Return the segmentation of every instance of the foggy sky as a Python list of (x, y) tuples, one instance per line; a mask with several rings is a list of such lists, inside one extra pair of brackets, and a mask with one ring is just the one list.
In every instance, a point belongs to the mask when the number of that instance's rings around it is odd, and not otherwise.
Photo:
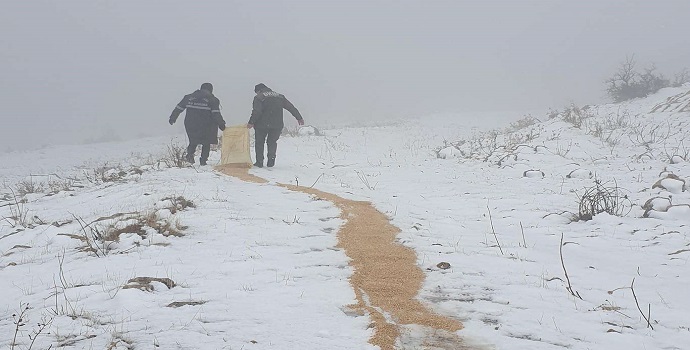
[[(25, 0), (0, 3), (0, 150), (54, 143), (77, 143), (102, 137), (128, 138), (181, 131), (181, 122), (172, 127), (167, 124), (169, 114), (181, 97), (207, 81), (214, 84), (214, 94), (222, 101), (222, 113), (229, 125), (247, 123), (255, 83), (263, 82), (285, 95), (298, 107), (309, 124), (346, 124), (354, 121), (449, 112), (513, 111), (606, 101), (603, 82), (628, 55), (634, 54), (641, 66), (654, 62), (667, 76), (690, 64), (690, 1), (629, 1), (607, 0), (573, 1), (474, 1), (288, 0), (284, 1), (92, 0)], [(293, 125), (288, 113), (286, 123)]]

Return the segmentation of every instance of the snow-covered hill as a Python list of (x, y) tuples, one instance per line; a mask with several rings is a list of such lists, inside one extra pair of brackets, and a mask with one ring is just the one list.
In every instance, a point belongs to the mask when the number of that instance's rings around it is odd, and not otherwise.
[[(418, 298), (440, 314), (461, 320), (465, 328), (458, 333), (472, 349), (685, 349), (690, 342), (690, 265), (690, 156), (690, 144), (684, 140), (690, 131), (689, 86), (623, 104), (568, 108), (545, 116), (477, 115), (437, 116), (383, 126), (321, 130), (321, 134), (281, 138), (276, 168), (249, 171), (271, 181), (267, 184), (247, 183), (206, 168), (175, 168), (164, 163), (170, 139), (160, 138), (80, 147), (70, 146), (0, 155), (5, 188), (0, 195), (0, 347), (28, 348), (44, 320), (48, 324), (33, 344), (33, 349), (61, 348), (88, 349), (370, 349), (369, 317), (347, 311), (356, 298), (347, 278), (353, 273), (343, 249), (337, 248), (336, 232), (343, 222), (335, 205), (275, 185), (281, 183), (316, 188), (345, 198), (370, 201), (400, 229), (399, 243), (414, 249), (426, 279)], [(413, 330), (398, 342), (401, 349), (426, 348), (415, 341)]]

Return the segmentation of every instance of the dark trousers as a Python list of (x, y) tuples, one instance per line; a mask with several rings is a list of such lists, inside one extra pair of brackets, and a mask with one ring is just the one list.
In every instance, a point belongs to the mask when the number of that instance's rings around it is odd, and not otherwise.
[[(210, 144), (202, 144), (202, 149), (200, 158), (200, 162), (206, 162), (208, 159), (210, 151)], [(193, 162), (194, 155), (198, 144), (189, 142), (190, 143), (187, 149), (187, 158)]]
[(264, 156), (264, 144), (267, 144), (268, 148), (267, 153), (267, 159), (276, 159), (277, 144), (277, 140), (279, 139), (282, 129), (271, 129), (255, 128), (255, 144), (256, 162), (263, 162)]

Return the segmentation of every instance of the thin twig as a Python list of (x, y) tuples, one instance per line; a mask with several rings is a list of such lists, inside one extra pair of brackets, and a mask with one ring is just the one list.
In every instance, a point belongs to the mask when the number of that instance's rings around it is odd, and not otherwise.
[(647, 326), (653, 330), (654, 329), (652, 325), (651, 324), (650, 318), (651, 312), (651, 304), (649, 304), (648, 309), (648, 314), (646, 317), (640, 306), (634, 290), (634, 286), (635, 278), (633, 278), (631, 284), (630, 288), (638, 309), (642, 316), (647, 322)]
[(582, 300), (584, 299), (579, 295), (579, 293), (574, 291), (571, 284), (564, 262), (562, 249), (563, 245), (564, 234), (562, 232), (559, 250), (560, 254), (560, 257), (565, 276), (568, 286), (566, 288), (571, 294), (572, 295)]
[[(48, 326), (48, 325), (52, 323), (53, 319), (52, 316), (51, 318), (47, 320), (44, 317), (42, 320), (42, 324), (40, 321), (38, 324), (38, 330), (34, 331), (34, 332), (33, 336), (29, 335), (29, 337), (31, 340), (31, 342), (28, 348), (28, 350), (32, 350), (35, 341), (38, 337)], [(51, 345), (48, 349), (52, 348), (52, 343)]]
[[(86, 224), (82, 218), (78, 217), (74, 214), (71, 215), (77, 220), (82, 230), (84, 237), (85, 242), (88, 246), (89, 249), (93, 251), (96, 257), (101, 257), (99, 250), (103, 256), (107, 255), (107, 247), (100, 247), (96, 241), (100, 239), (98, 230), (90, 226), (92, 224)], [(87, 227), (91, 230), (91, 239), (86, 229)], [(102, 245), (105, 245), (104, 241)]]
[(16, 343), (16, 339), (19, 332), (20, 327), (24, 326), (25, 316), (26, 312), (29, 308), (29, 304), (26, 304), (20, 303), (20, 311), (18, 316), (15, 314), (12, 315), (14, 319), (15, 326), (15, 330), (13, 340), (10, 348), (11, 350), (15, 349)]
[(315, 185), (320, 179), (324, 174), (323, 172), (316, 180), (309, 188), (313, 188)]
[(496, 233), (494, 227), (493, 223), (490, 209), (488, 203), (487, 206), (490, 222), (493, 234), (495, 238), (497, 244), (502, 255), (504, 255), (504, 253), (502, 249)]
[(521, 230), (523, 241), (523, 246), (524, 248), (528, 247), (526, 246), (526, 242), (524, 233), (524, 229), (521, 221), (520, 223)]
[(363, 172), (355, 171), (358, 177), (363, 184), (370, 190), (375, 190), (375, 188), (378, 183), (371, 185), (367, 177)]

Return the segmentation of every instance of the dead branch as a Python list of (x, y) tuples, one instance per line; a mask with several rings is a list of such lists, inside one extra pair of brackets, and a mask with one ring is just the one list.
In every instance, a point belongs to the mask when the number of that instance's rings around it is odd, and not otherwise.
[(559, 249), (562, 266), (566, 280), (568, 285), (566, 288), (570, 293), (572, 295), (582, 300), (584, 299), (579, 295), (579, 293), (573, 290), (572, 285), (567, 272), (564, 262), (562, 249), (563, 245), (564, 234), (562, 232), (561, 239)]
[(641, 308), (635, 292), (634, 287), (635, 278), (633, 278), (631, 284), (630, 288), (635, 301), (637, 307), (640, 313), (647, 323), (647, 327), (652, 329), (653, 330), (654, 329), (652, 325), (651, 324), (650, 318), (651, 312), (651, 304), (648, 304), (648, 313), (649, 314), (645, 315)]
[(487, 207), (489, 215), (490, 222), (492, 230), (494, 236), (498, 247), (502, 255), (504, 255), (504, 253), (502, 249), (496, 233), (494, 227), (490, 209), (488, 204)]

